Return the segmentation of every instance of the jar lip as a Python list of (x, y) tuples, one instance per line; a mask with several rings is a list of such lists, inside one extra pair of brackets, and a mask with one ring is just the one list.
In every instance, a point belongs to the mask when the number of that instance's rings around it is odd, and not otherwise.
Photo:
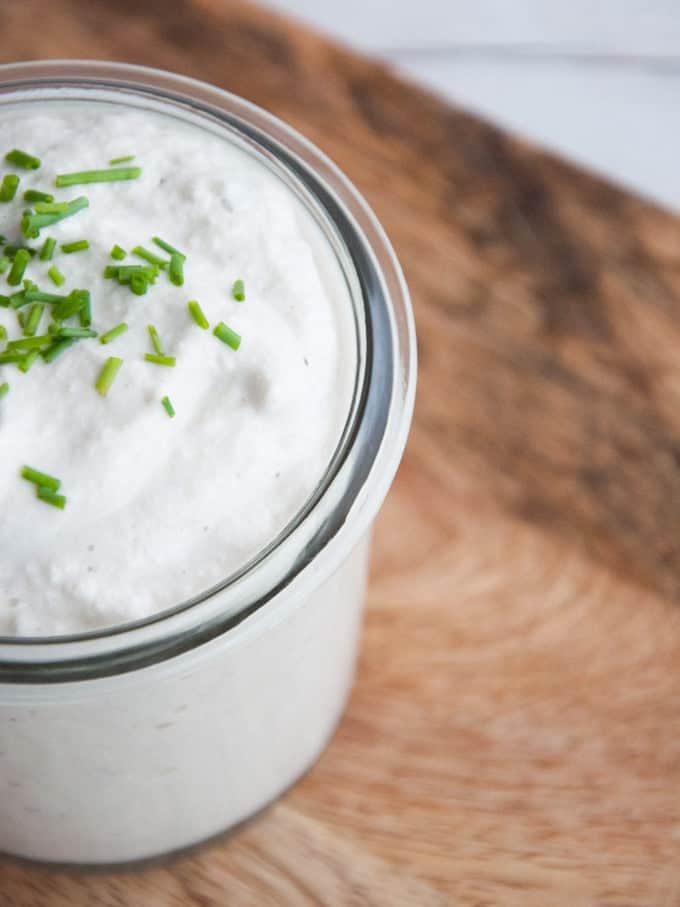
[[(359, 282), (367, 330), (367, 363), (362, 392), (331, 468), (301, 513), (261, 555), (219, 585), (172, 609), (164, 610), (133, 624), (117, 625), (78, 635), (40, 638), (0, 637), (0, 682), (61, 682), (111, 675), (143, 667), (172, 656), (234, 628), (259, 610), (268, 611), (285, 587), (296, 581), (298, 593), (332, 572), (368, 528), (386, 494), (403, 452), (414, 406), (416, 369), (415, 329), (407, 288), (393, 249), (375, 215), (347, 177), (315, 145), (280, 120), (248, 101), (201, 81), (151, 68), (120, 63), (64, 60), (0, 65), (0, 97), (21, 91), (52, 88), (97, 89), (189, 108), (236, 130), (271, 155), (309, 192), (340, 236)], [(266, 560), (270, 577), (264, 590), (258, 588), (257, 575)]]

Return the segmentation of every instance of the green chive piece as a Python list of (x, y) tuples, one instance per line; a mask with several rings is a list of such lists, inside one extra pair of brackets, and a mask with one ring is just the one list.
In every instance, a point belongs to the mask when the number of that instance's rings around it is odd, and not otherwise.
[(34, 484), (39, 487), (45, 488), (57, 493), (61, 485), (61, 480), (24, 464), (20, 471), (21, 477)]
[(169, 367), (175, 367), (176, 363), (175, 357), (162, 355), (145, 354), (144, 359), (149, 362), (157, 365)]
[(152, 242), (164, 251), (170, 255), (178, 255), (185, 259), (186, 257), (184, 254), (168, 243), (162, 239), (157, 236), (152, 237)]
[(135, 156), (134, 154), (130, 154), (112, 159), (109, 161), (109, 165), (116, 165), (126, 163), (132, 160), (134, 160)]
[(123, 260), (126, 256), (126, 251), (122, 247), (116, 244), (112, 248), (110, 254), (111, 258), (118, 260)]
[(44, 261), (51, 261), (53, 257), (54, 252), (56, 245), (56, 240), (51, 237), (46, 239), (40, 252), (40, 259)]
[(5, 273), (8, 269), (10, 265), (10, 259), (5, 256), (0, 256), (0, 274)]
[(61, 287), (65, 281), (65, 277), (59, 269), (54, 265), (48, 269), (47, 273), (51, 280), (57, 287)]
[(39, 486), (36, 492), (38, 498), (43, 501), (61, 510), (65, 508), (67, 499), (64, 495), (58, 494), (45, 487)]
[(38, 303), (34, 303), (31, 307), (26, 318), (23, 332), (26, 337), (32, 337), (34, 336), (42, 318), (44, 310), (44, 304)]
[(38, 169), (41, 165), (40, 159), (28, 153), (18, 149), (14, 149), (5, 154), (5, 161), (17, 167), (24, 169), (34, 170)]
[(0, 365), (7, 364), (13, 364), (21, 362), (25, 355), (25, 352), (14, 350), (12, 351), (5, 351), (0, 354)]
[(119, 370), (123, 363), (122, 359), (115, 357), (109, 357), (104, 364), (101, 370), (98, 378), (94, 386), (101, 396), (107, 396), (109, 390), (114, 381)]
[(60, 188), (83, 184), (97, 183), (129, 180), (136, 179), (141, 175), (141, 168), (137, 167), (119, 167), (106, 170), (91, 170), (57, 175), (55, 182), (56, 186)]
[(13, 264), (7, 279), (8, 284), (12, 286), (18, 286), (23, 278), (27, 266), (30, 260), (30, 253), (24, 249), (20, 249), (15, 253)]
[(27, 246), (7, 245), (4, 251), (7, 256), (13, 259), (18, 251), (21, 250), (25, 251), (31, 258), (35, 256), (37, 251), (36, 249)]
[(238, 279), (233, 283), (232, 290), (232, 296), (234, 300), (242, 302), (246, 300), (244, 282), (242, 279)]
[(91, 301), (91, 296), (89, 291), (84, 291), (83, 302), (78, 314), (80, 325), (84, 328), (89, 328), (92, 322)]
[(209, 323), (197, 300), (192, 300), (187, 303), (188, 310), (196, 324), (203, 329), (209, 329)]
[(52, 362), (77, 342), (77, 340), (73, 338), (59, 338), (49, 347), (40, 354), (46, 363), (50, 363)]
[(153, 325), (148, 325), (148, 333), (149, 333), (152, 345), (156, 354), (160, 356), (164, 355), (161, 343), (160, 338), (156, 329)]
[(30, 287), (25, 289), (22, 295), (23, 297), (21, 304), (24, 304), (30, 302), (37, 302), (58, 303), (68, 298), (67, 296), (47, 292), (40, 290), (37, 286), (33, 285)]
[[(24, 291), (20, 291), (12, 294), (9, 298), (10, 302), (10, 306), (14, 309), (18, 309), (27, 304), (30, 301), (26, 299)], [(21, 325), (21, 319), (20, 322)]]
[(161, 401), (161, 403), (167, 414), (172, 419), (175, 415), (175, 410), (168, 396), (164, 396)]
[(37, 348), (28, 353), (20, 363), (18, 363), (18, 368), (24, 373), (28, 373), (40, 354), (40, 352)]
[(6, 174), (3, 178), (2, 182), (0, 185), (0, 202), (8, 202), (14, 199), (19, 185), (19, 177), (13, 174)]
[(81, 196), (67, 203), (67, 210), (62, 212), (35, 214), (28, 212), (23, 215), (21, 222), (21, 231), (25, 238), (36, 238), (40, 235), (40, 230), (76, 214), (81, 210), (89, 206), (89, 202), (86, 197)]
[(83, 327), (72, 327), (67, 326), (63, 327), (60, 327), (56, 336), (63, 338), (71, 338), (80, 339), (93, 338), (98, 336), (97, 332), (89, 328)]
[(130, 280), (130, 290), (136, 295), (143, 295), (147, 292), (148, 286), (148, 280), (141, 274), (133, 274)]
[(85, 239), (61, 244), (61, 250), (66, 254), (71, 254), (77, 252), (86, 250), (90, 248), (89, 240)]
[(155, 255), (151, 252), (143, 247), (138, 245), (132, 249), (132, 254), (150, 263), (159, 268), (164, 269), (168, 267), (169, 262)]
[(224, 322), (219, 322), (213, 331), (213, 334), (224, 343), (235, 351), (239, 349), (241, 341), (241, 336), (227, 326)]
[(87, 304), (90, 296), (89, 291), (85, 290), (73, 290), (69, 295), (56, 304), (53, 313), (55, 318), (60, 319), (66, 319), (75, 315)]
[(38, 202), (34, 204), (35, 213), (40, 214), (61, 214), (67, 212), (69, 209), (69, 203), (64, 201), (58, 202), (50, 201), (52, 202)]
[(100, 336), (100, 343), (105, 345), (110, 343), (128, 330), (128, 325), (124, 321)]
[(39, 202), (44, 203), (50, 203), (54, 201), (54, 196), (48, 193), (33, 189), (28, 189), (23, 194), (24, 201), (31, 203)]
[(107, 265), (102, 273), (102, 276), (107, 279), (117, 278), (119, 269), (117, 266)]
[(10, 307), (11, 303), (11, 297), (4, 295), (0, 295), (0, 307), (5, 308)]
[(177, 286), (182, 286), (184, 282), (183, 267), (185, 257), (178, 253), (172, 253), (171, 255), (169, 269), (169, 278), (172, 283)]
[(12, 341), (7, 344), (7, 352), (16, 352), (25, 353), (34, 349), (41, 349), (47, 347), (53, 342), (53, 338), (49, 335), (42, 335), (40, 336), (28, 336)]
[(48, 327), (48, 332), (50, 335), (54, 335), (58, 334), (62, 327), (62, 322), (58, 320), (53, 320)]
[(3, 382), (0, 386), (0, 399), (1, 399), (5, 396), (6, 396), (10, 389), (10, 386), (8, 382)]
[[(105, 276), (112, 276), (117, 278), (120, 283), (129, 283), (134, 275), (138, 274), (146, 278), (148, 282), (153, 282), (156, 278), (159, 270), (153, 265), (146, 266), (138, 265), (122, 265), (120, 266), (108, 266), (105, 270)], [(115, 273), (107, 275), (106, 272), (112, 269)]]
[(4, 326), (4, 325), (0, 324), (0, 340), (3, 340), (7, 338), (7, 330)]

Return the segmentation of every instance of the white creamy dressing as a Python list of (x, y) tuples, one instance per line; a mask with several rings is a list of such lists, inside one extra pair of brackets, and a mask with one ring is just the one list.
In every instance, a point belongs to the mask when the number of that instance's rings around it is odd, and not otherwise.
[[(12, 390), (0, 402), (0, 635), (45, 636), (76, 632), (138, 620), (204, 592), (244, 564), (281, 531), (314, 491), (333, 454), (349, 409), (356, 369), (350, 299), (339, 264), (312, 216), (277, 177), (250, 154), (208, 132), (163, 115), (97, 103), (40, 102), (3, 112), (3, 151), (20, 147), (43, 160), (39, 171), (20, 171), (1, 162), (0, 173), (16, 172), (22, 179), (15, 201), (0, 205), (0, 231), (12, 243), (24, 242), (19, 230), (23, 190), (36, 187), (64, 201), (86, 194), (89, 208), (44, 231), (30, 244), (39, 248), (48, 235), (60, 242), (87, 238), (90, 251), (67, 255), (58, 250), (51, 264), (33, 259), (25, 275), (44, 289), (62, 294), (76, 288), (92, 290), (93, 328), (102, 333), (125, 320), (130, 330), (107, 346), (97, 339), (81, 341), (49, 365), (39, 360), (25, 376), (13, 365), (0, 366), (0, 382), (9, 381)], [(184, 287), (173, 286), (163, 271), (144, 297), (101, 276), (114, 242), (129, 251), (138, 243), (165, 258), (149, 239), (157, 234), (186, 254)], [(108, 159), (132, 152), (143, 173), (138, 180), (54, 189), (55, 174), (108, 166)], [(62, 512), (38, 500), (33, 486), (18, 476), (24, 463), (60, 478), (68, 504)], [(155, 325), (166, 353), (178, 359), (174, 370), (144, 362), (144, 353), (153, 352), (146, 329)], [(106, 399), (93, 386), (107, 357), (120, 357), (125, 361)], [(222, 320), (243, 337), (237, 353), (213, 336), (212, 327)], [(198, 299), (212, 329), (199, 329), (186, 310), (189, 299)], [(0, 320), (11, 340), (21, 336), (14, 311), (0, 308)], [(63, 288), (54, 288), (46, 274), (54, 263), (68, 278)], [(238, 278), (245, 280), (246, 302), (233, 301), (230, 286)], [(177, 416), (170, 419), (159, 402), (168, 394)], [(4, 274), (0, 279), (0, 293), (11, 293)], [(129, 254), (122, 264), (145, 264)], [(47, 314), (37, 333), (46, 331)]]

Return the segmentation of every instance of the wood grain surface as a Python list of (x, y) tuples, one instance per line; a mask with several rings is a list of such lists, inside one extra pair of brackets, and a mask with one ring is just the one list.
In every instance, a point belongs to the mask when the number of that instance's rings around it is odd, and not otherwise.
[(249, 5), (211, 0), (50, 0), (5, 1), (0, 56), (3, 61), (41, 57), (115, 58), (178, 70), (242, 94), (294, 124), (331, 155), (365, 193), (392, 237), (413, 292), (422, 367), (414, 429), (402, 469), (379, 521), (360, 675), (345, 719), (328, 751), (301, 784), (235, 836), (166, 865), (127, 874), (69, 875), (5, 861), (0, 866), (0, 904), (4, 907), (334, 905), (569, 907), (673, 907), (680, 904), (680, 252), (680, 224), (673, 217), (552, 158), (535, 151), (395, 78), (390, 72)]

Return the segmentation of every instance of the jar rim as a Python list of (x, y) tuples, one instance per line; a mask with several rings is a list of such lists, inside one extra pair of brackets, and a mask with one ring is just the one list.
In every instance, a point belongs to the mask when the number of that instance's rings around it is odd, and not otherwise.
[[(43, 637), (0, 637), (0, 683), (52, 683), (91, 679), (136, 670), (176, 655), (233, 629), (257, 612), (271, 609), (281, 593), (295, 582), (297, 594), (331, 573), (367, 530), (389, 488), (402, 455), (411, 421), (415, 394), (416, 364), (415, 330), (408, 292), (397, 258), (379, 222), (361, 195), (333, 162), (312, 143), (276, 117), (244, 99), (209, 84), (161, 70), (120, 63), (63, 60), (0, 65), (0, 101), (25, 90), (99, 90), (145, 101), (155, 101), (205, 115), (237, 132), (272, 156), (317, 202), (340, 237), (358, 279), (366, 331), (366, 369), (355, 395), (355, 403), (334, 459), (308, 503), (278, 537), (242, 569), (191, 600), (138, 621), (67, 636)], [(264, 586), (264, 564), (268, 578)]]

